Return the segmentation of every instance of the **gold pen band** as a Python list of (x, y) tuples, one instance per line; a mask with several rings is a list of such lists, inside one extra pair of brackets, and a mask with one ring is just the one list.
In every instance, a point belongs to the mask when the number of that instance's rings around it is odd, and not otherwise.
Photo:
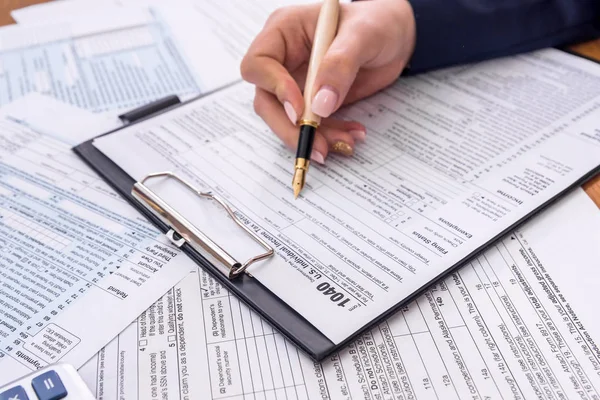
[(318, 123), (314, 121), (305, 119), (301, 119), (299, 122), (300, 127), (301, 126), (306, 125), (314, 127), (316, 130), (319, 126), (319, 123)]
[(296, 158), (295, 163), (295, 170), (297, 170), (299, 169), (304, 171), (307, 172), (309, 167), (310, 161), (309, 159), (303, 158)]

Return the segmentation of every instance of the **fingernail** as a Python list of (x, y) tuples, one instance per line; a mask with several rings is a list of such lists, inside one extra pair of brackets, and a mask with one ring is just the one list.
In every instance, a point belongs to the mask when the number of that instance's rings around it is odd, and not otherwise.
[(348, 132), (355, 140), (359, 141), (364, 142), (366, 138), (366, 132), (361, 130), (352, 130)]
[(315, 150), (314, 149), (311, 153), (311, 160), (312, 160), (319, 164), (324, 164), (325, 160), (324, 161), (324, 156), (319, 152)]
[(336, 91), (330, 86), (323, 86), (318, 92), (314, 98), (312, 104), (311, 111), (321, 117), (326, 118), (330, 116), (333, 112), (336, 105), (338, 101), (338, 95)]
[(353, 153), (353, 148), (348, 144), (344, 142), (340, 141), (334, 143), (331, 149), (333, 152), (341, 154), (347, 156), (351, 156)]
[(295, 125), (297, 122), (297, 114), (291, 103), (285, 100), (284, 104), (284, 108), (287, 115), (291, 122)]

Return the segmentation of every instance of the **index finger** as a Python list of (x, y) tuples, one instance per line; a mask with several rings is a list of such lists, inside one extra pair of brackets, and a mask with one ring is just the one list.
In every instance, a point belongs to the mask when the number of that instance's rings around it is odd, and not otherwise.
[(302, 113), (304, 105), (301, 91), (291, 73), (309, 61), (310, 53), (310, 27), (304, 25), (313, 25), (319, 11), (318, 5), (307, 6), (289, 7), (278, 10), (271, 15), (265, 26), (252, 43), (241, 63), (241, 72), (243, 79), (275, 95), (281, 103), (290, 102), (298, 116)]

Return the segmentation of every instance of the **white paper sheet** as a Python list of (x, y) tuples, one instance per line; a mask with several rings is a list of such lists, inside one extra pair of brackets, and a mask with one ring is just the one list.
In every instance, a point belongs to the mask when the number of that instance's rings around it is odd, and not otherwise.
[[(55, 21), (70, 22), (94, 13), (118, 13), (122, 10), (127, 9), (155, 10), (161, 13), (171, 12), (178, 9), (186, 9), (188, 13), (193, 10), (193, 17), (199, 25), (206, 27), (222, 44), (224, 49), (236, 60), (236, 64), (241, 60), (251, 42), (261, 30), (269, 15), (278, 8), (312, 2), (311, 0), (218, 0), (177, 0), (171, 1), (167, 4), (160, 0), (90, 0), (88, 1), (64, 1), (38, 4), (12, 11), (11, 15), (19, 24), (32, 25), (43, 23), (50, 17)], [(192, 46), (199, 40), (190, 36), (190, 49), (189, 53), (193, 53)]]
[(16, 25), (0, 29), (0, 106), (28, 93), (37, 92), (50, 95), (65, 102), (96, 112), (127, 110), (168, 95), (176, 94), (185, 99), (230, 83), (239, 77), (239, 67), (224, 48), (223, 43), (195, 18), (191, 8), (165, 8), (161, 11), (156, 9), (128, 8), (113, 9), (109, 7), (69, 21), (44, 17), (45, 24), (25, 27)]
[[(114, 192), (70, 150), (73, 142), (89, 139), (102, 132), (92, 130), (107, 128), (106, 119), (34, 94), (3, 108), (0, 117), (0, 384), (8, 382), (47, 364), (63, 361), (79, 367), (95, 354), (152, 303), (197, 266), (182, 254), (159, 232)], [(56, 121), (51, 125), (51, 115), (72, 116), (72, 123)]]
[[(12, 18), (20, 24), (34, 25), (39, 24), (46, 24), (48, 19), (61, 22), (70, 21), (92, 13), (103, 12), (114, 7), (149, 7), (160, 6), (165, 3), (161, 0), (87, 0), (83, 1), (64, 0), (37, 4), (11, 11)], [(254, 26), (253, 30), (257, 30), (256, 25), (264, 23), (266, 17), (279, 7), (290, 6), (312, 2), (308, 0), (293, 1), (289, 0), (251, 0), (244, 2), (237, 0), (216, 1), (212, 0), (173, 0), (168, 3), (172, 7), (191, 4), (202, 14), (208, 15), (210, 20), (217, 21), (220, 17), (228, 25), (234, 20), (243, 22), (247, 25)], [(244, 12), (249, 17), (244, 20), (242, 16)], [(342, 0), (341, 3), (347, 3), (351, 0)]]
[(573, 398), (592, 399), (600, 397), (600, 351), (597, 346), (600, 330), (593, 298), (600, 275), (600, 212), (582, 190), (578, 190), (520, 229), (511, 233), (475, 260), (435, 285), (415, 302), (322, 364), (314, 363), (206, 274), (193, 273), (177, 285), (79, 371), (99, 400), (172, 398), (187, 399), (488, 399)]
[[(385, 91), (343, 111), (342, 116), (362, 121), (368, 128), (367, 143), (358, 145), (353, 159), (332, 156), (325, 167), (312, 164), (305, 190), (296, 202), (290, 189), (294, 158), (252, 110), (253, 88), (243, 83), (133, 127), (95, 141), (95, 145), (137, 180), (152, 172), (167, 170), (178, 172), (198, 186), (222, 194), (244, 219), (276, 248), (276, 256), (253, 267), (251, 274), (337, 344), (402, 300), (429, 283), (516, 222), (573, 184), (600, 164), (600, 135), (597, 130), (597, 104), (600, 99), (600, 67), (594, 63), (553, 49), (540, 52), (403, 79)], [(200, 207), (197, 198), (172, 181), (158, 181), (151, 186), (169, 203), (212, 238), (242, 261), (260, 252), (247, 235), (210, 206)], [(129, 148), (137, 148), (137, 157), (130, 157)]]

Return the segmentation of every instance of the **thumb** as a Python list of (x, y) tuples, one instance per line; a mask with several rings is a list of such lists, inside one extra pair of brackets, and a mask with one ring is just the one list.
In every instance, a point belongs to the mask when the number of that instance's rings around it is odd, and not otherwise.
[(340, 31), (325, 54), (315, 78), (313, 93), (316, 93), (312, 101), (312, 112), (323, 118), (327, 118), (332, 114), (339, 109), (353, 84), (361, 67), (368, 59), (367, 57), (373, 49), (364, 49), (363, 42), (356, 33)]

